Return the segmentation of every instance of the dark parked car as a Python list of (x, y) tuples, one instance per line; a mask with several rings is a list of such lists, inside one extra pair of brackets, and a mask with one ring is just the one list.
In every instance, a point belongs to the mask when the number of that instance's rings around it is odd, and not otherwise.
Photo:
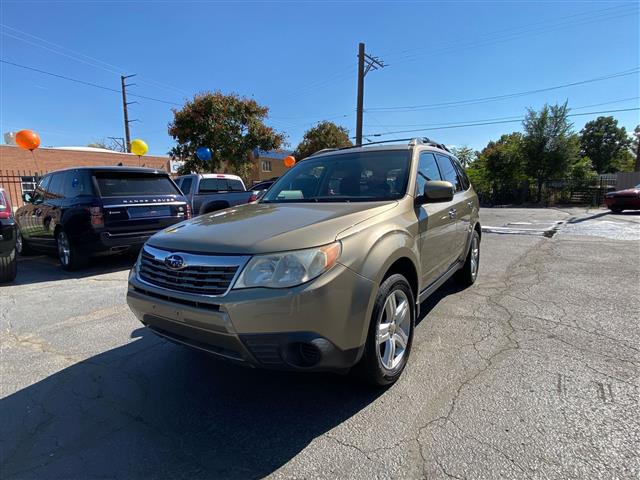
[(0, 187), (0, 283), (5, 282), (9, 282), (15, 279), (17, 273), (16, 242), (16, 226), (9, 197), (4, 189)]
[(144, 168), (116, 167), (88, 167), (56, 171), (48, 174), (43, 177), (32, 194), (24, 194), (25, 205), (16, 212), (15, 217), (19, 228), (17, 246), (19, 252), (24, 255), (36, 250), (57, 252), (62, 267), (69, 271), (83, 266), (91, 256), (114, 254), (138, 250), (150, 236), (160, 230), (191, 217), (190, 208), (185, 198), (166, 172)]
[(273, 178), (254, 184), (251, 188), (252, 191), (256, 191), (260, 192), (268, 190), (271, 186), (278, 178), (279, 177), (273, 177)]
[(639, 184), (632, 188), (607, 193), (605, 196), (605, 203), (610, 210), (615, 213), (619, 213), (626, 209), (627, 210), (640, 210), (640, 184)]

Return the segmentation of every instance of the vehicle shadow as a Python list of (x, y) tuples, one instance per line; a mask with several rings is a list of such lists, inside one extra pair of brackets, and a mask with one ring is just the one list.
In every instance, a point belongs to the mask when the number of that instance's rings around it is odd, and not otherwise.
[(16, 279), (7, 285), (11, 286), (24, 285), (68, 279), (91, 277), (97, 275), (131, 269), (136, 259), (131, 255), (127, 256), (122, 255), (114, 256), (92, 258), (88, 267), (80, 270), (69, 272), (62, 269), (58, 261), (54, 256), (43, 255), (18, 257), (18, 273)]
[(439, 288), (424, 301), (420, 305), (420, 312), (415, 324), (418, 326), (438, 304), (442, 300), (448, 296), (458, 293), (464, 290), (466, 287), (460, 286), (452, 277)]
[(262, 478), (284, 465), (316, 438), (365, 408), (385, 391), (356, 383), (352, 377), (326, 374), (295, 374), (257, 370), (229, 365), (203, 354), (161, 340), (144, 327), (132, 333), (136, 340), (71, 366), (0, 400), (0, 470), (2, 478), (189, 478)]

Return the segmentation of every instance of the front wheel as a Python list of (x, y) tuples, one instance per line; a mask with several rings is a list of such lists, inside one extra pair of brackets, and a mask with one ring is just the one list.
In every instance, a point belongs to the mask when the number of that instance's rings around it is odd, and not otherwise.
[(87, 261), (86, 257), (78, 252), (76, 247), (70, 240), (64, 230), (59, 230), (56, 236), (58, 258), (63, 269), (69, 271), (76, 270), (85, 266)]
[(610, 207), (611, 212), (615, 214), (619, 214), (622, 213), (623, 209), (619, 207)]
[(459, 284), (466, 287), (474, 284), (476, 280), (479, 268), (480, 256), (480, 235), (474, 228), (472, 235), (469, 251), (464, 264), (461, 269), (456, 272), (455, 279)]
[(414, 332), (416, 308), (412, 290), (406, 278), (398, 273), (387, 278), (380, 287), (375, 302), (364, 352), (360, 367), (363, 376), (368, 382), (378, 386), (390, 385), (397, 381), (405, 367), (410, 353)]
[(32, 249), (28, 243), (24, 239), (19, 228), (16, 228), (16, 249), (17, 253), (21, 256), (26, 256), (31, 255), (34, 253)]

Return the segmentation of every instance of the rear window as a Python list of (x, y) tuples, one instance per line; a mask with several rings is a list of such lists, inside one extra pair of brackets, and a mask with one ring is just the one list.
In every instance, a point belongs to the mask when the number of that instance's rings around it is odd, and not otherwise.
[(217, 178), (205, 178), (200, 181), (199, 193), (208, 193), (224, 191), (245, 191), (244, 184), (240, 181), (235, 179)]
[(180, 193), (171, 181), (168, 176), (162, 175), (141, 173), (123, 172), (98, 172), (94, 174), (100, 193), (104, 197), (117, 196), (158, 195), (175, 195)]

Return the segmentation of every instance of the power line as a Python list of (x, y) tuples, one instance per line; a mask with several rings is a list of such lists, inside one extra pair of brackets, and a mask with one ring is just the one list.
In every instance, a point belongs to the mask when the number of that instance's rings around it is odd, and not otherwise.
[(636, 74), (640, 71), (640, 67), (636, 67), (631, 69), (604, 76), (594, 78), (555, 86), (513, 93), (495, 96), (483, 97), (454, 101), (429, 104), (413, 105), (390, 107), (375, 107), (367, 109), (373, 111), (411, 111), (424, 110), (449, 107), (491, 102), (493, 101), (523, 96), (576, 86)]
[[(118, 75), (127, 69), (104, 61), (97, 58), (58, 44), (8, 25), (0, 23), (0, 27), (13, 31), (49, 45), (56, 48), (49, 47), (15, 35), (17, 34), (4, 31), (2, 34), (37, 47), (50, 51), (57, 54), (99, 69)], [(153, 80), (149, 81), (139, 80), (140, 82), (156, 88), (179, 92), (183, 94), (187, 94), (187, 92), (178, 88)], [(72, 53), (65, 53), (64, 51)], [(90, 61), (84, 60), (89, 59)]]
[[(394, 65), (417, 61), (422, 57), (458, 50), (486, 46), (541, 34), (556, 30), (560, 28), (565, 29), (569, 27), (585, 25), (596, 22), (600, 23), (606, 20), (610, 20), (627, 16), (637, 9), (632, 5), (623, 5), (577, 15), (588, 15), (589, 17), (567, 22), (562, 22), (552, 25), (540, 28), (519, 27), (522, 31), (499, 35), (492, 38), (492, 34), (486, 35), (477, 40), (452, 42), (448, 44), (444, 44), (441, 48), (423, 53), (415, 53), (397, 57), (399, 59), (394, 60)], [(627, 9), (609, 13), (609, 15), (594, 15), (592, 14), (620, 8)], [(563, 19), (570, 18), (574, 16), (560, 18)], [(494, 32), (497, 33), (504, 32), (509, 30)]]
[[(422, 132), (434, 130), (439, 130), (487, 125), (511, 123), (515, 123), (524, 121), (525, 117), (509, 120), (502, 120), (479, 122), (443, 126), (437, 127), (402, 130), (393, 131), (381, 133), (370, 134), (364, 135), (368, 137), (377, 137), (395, 134)], [(566, 115), (569, 117), (578, 116), (594, 115), (597, 114), (612, 113), (632, 111), (636, 111), (640, 110), (640, 106), (636, 108), (618, 109), (614, 110), (589, 112), (584, 113), (570, 114)]]
[[(547, 24), (561, 22), (568, 19), (585, 16), (590, 17), (595, 14), (601, 14), (622, 8), (634, 7), (628, 4), (626, 5), (619, 5), (596, 10), (592, 10), (559, 17), (548, 18), (526, 24), (509, 27), (484, 33), (478, 40), (512, 32), (523, 30), (534, 27), (543, 26)], [(389, 58), (396, 58), (396, 54), (408, 56), (429, 54), (434, 52), (429, 48), (419, 48), (404, 49), (400, 51), (384, 50), (381, 53)], [(464, 41), (459, 41), (449, 42), (439, 45), (441, 47), (452, 47), (461, 45)], [(403, 57), (397, 57), (400, 61)], [(601, 15), (597, 16), (601, 19)], [(420, 54), (425, 51), (427, 53)]]
[[(0, 59), (0, 62), (6, 64), (43, 74), (73, 82), (121, 94), (120, 90), (86, 81), (73, 78), (63, 75), (20, 64)], [(142, 95), (129, 93), (129, 96), (143, 99), (176, 106), (182, 106), (182, 104), (170, 101)]]
[[(514, 119), (518, 119), (521, 117), (516, 115), (512, 115), (510, 116), (486, 119), (470, 120), (446, 122), (429, 123), (399, 124), (382, 124), (376, 119), (376, 125), (365, 125), (368, 127), (393, 128), (406, 127), (425, 127), (453, 125), (463, 123), (468, 123)], [(619, 103), (640, 99), (640, 95), (635, 97), (632, 97), (604, 102), (576, 107), (570, 107), (571, 111), (573, 111), (588, 108)], [(372, 114), (367, 111), (368, 116)]]

